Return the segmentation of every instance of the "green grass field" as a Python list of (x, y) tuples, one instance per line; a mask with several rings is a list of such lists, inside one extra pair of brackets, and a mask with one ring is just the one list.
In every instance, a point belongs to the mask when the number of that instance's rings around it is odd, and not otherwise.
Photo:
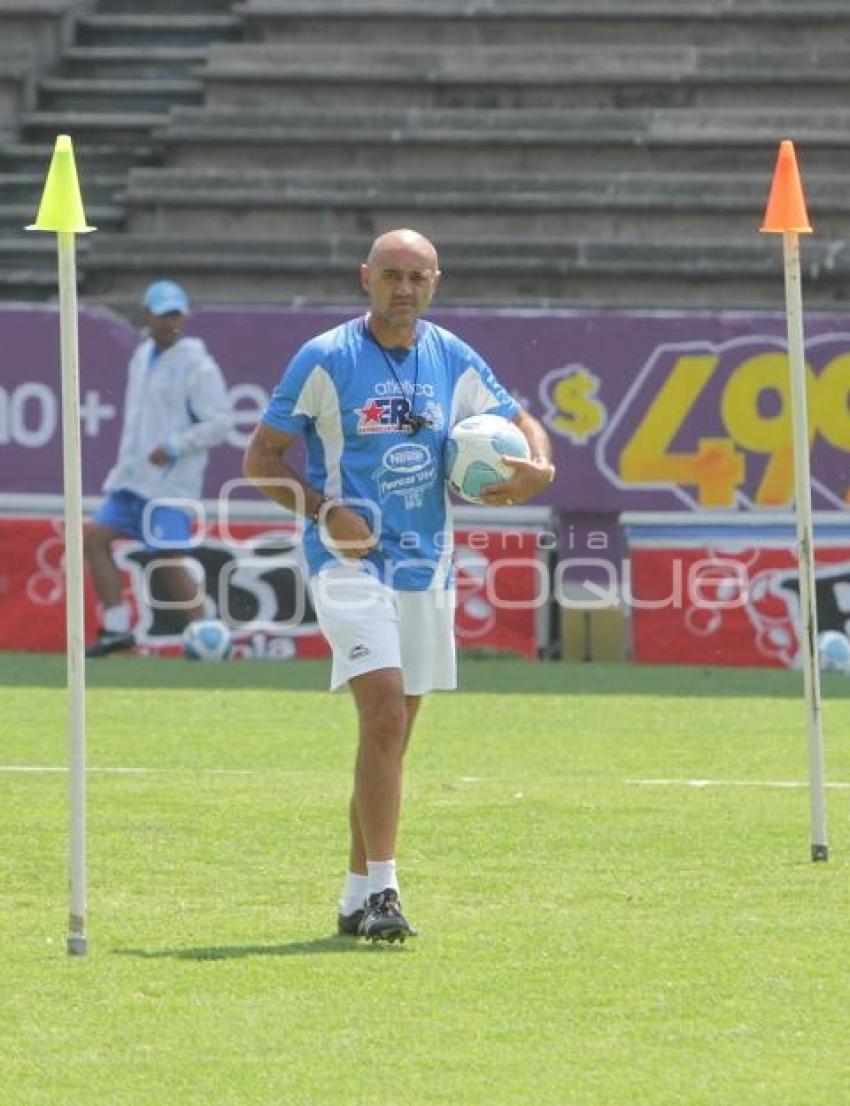
[(346, 854), (346, 807), (353, 754), (353, 713), (348, 697), (327, 695), (325, 664), (243, 662), (221, 666), (122, 658), (88, 665), (89, 956), (66, 957), (67, 879), (64, 660), (0, 654), (2, 974), (0, 993), (0, 1103), (18, 1106), (372, 1106), (529, 1106), (832, 1106), (849, 1101), (850, 1051), (850, 680), (827, 676), (824, 685), (832, 860), (809, 862), (807, 788), (777, 785), (807, 778), (805, 725), (799, 675), (774, 671), (699, 670), (480, 661), (462, 665), (463, 692), (426, 701), (409, 760), (400, 861), (405, 908), (422, 935), (404, 946), (377, 947), (332, 936)]

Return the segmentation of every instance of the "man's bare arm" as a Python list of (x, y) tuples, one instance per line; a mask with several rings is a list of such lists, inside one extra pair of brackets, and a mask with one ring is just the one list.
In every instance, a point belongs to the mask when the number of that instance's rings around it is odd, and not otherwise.
[(377, 544), (377, 539), (363, 518), (342, 503), (331, 500), (310, 485), (285, 461), (284, 456), (298, 438), (294, 435), (287, 434), (260, 423), (255, 430), (245, 452), (242, 472), (266, 495), (285, 508), (324, 524), (329, 540), (343, 556), (357, 558), (365, 557)]

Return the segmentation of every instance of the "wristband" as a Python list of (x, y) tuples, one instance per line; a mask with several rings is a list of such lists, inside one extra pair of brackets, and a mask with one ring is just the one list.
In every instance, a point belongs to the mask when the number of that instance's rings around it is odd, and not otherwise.
[(339, 505), (338, 501), (332, 497), (322, 495), (314, 511), (309, 514), (309, 519), (314, 523), (318, 525), (320, 516), (324, 509), (325, 514), (335, 506)]

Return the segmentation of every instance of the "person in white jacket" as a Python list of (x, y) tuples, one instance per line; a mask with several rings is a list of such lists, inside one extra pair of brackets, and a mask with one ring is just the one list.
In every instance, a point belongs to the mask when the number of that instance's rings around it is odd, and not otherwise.
[(200, 339), (183, 335), (189, 301), (183, 287), (169, 280), (159, 280), (148, 286), (143, 299), (143, 320), (149, 332), (129, 361), (122, 433), (117, 460), (102, 486), (107, 494), (84, 531), (85, 559), (100, 603), (102, 625), (95, 640), (85, 652), (94, 658), (135, 646), (130, 607), (122, 600), (122, 576), (112, 556), (112, 544), (118, 537), (136, 537), (166, 562), (155, 569), (172, 601), (178, 602), (187, 623), (204, 615), (205, 596), (185, 566), (182, 553), (191, 538), (192, 515), (174, 501), (199, 500), (209, 449), (225, 441), (231, 425), (231, 406), (220, 368)]

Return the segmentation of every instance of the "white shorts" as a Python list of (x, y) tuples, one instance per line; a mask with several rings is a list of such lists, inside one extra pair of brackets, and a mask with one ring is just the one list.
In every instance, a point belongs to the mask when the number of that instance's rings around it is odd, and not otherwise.
[(383, 668), (398, 668), (402, 670), (405, 695), (421, 695), (436, 689), (454, 689), (457, 683), (454, 631), (454, 590), (396, 591), (379, 582), (373, 575), (356, 565), (338, 565), (325, 570), (311, 580), (311, 592), (320, 628), (331, 646), (333, 657), (331, 690), (337, 690), (354, 677)]

